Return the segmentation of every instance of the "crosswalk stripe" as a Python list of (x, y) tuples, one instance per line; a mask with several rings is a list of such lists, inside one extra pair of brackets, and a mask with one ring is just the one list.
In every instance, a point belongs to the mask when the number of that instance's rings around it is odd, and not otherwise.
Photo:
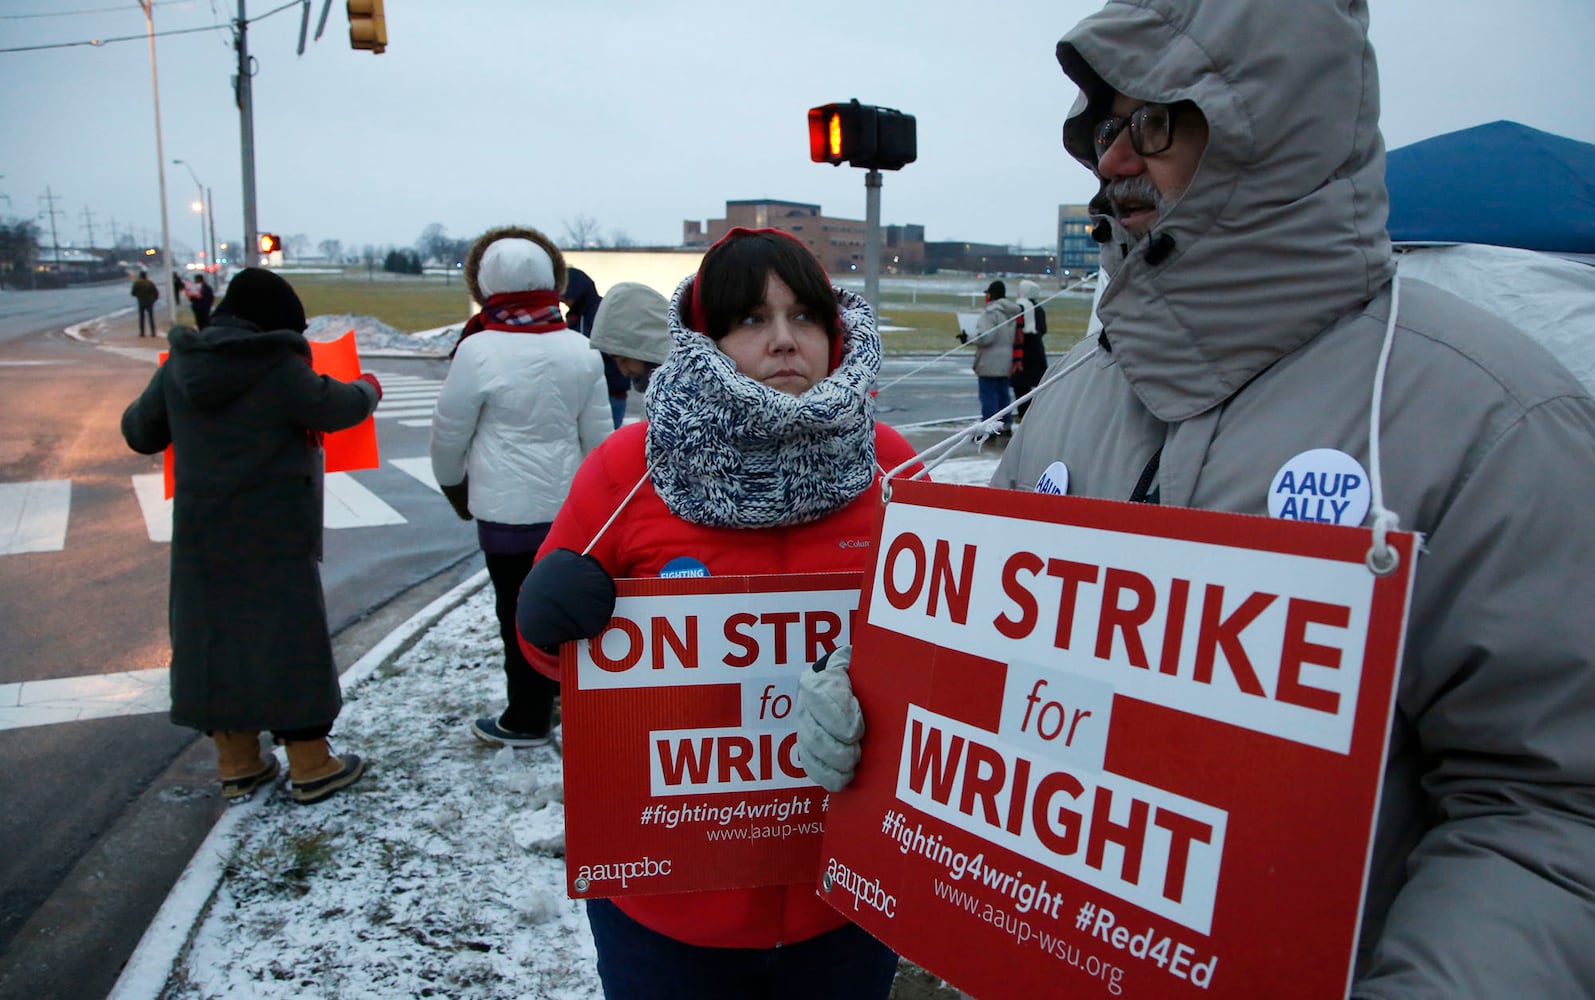
[(328, 529), (374, 526), (406, 523), (406, 519), (374, 493), (360, 484), (348, 473), (328, 473), (325, 478), (324, 526)]
[(397, 422), (402, 426), (411, 427), (429, 427), (432, 423), (430, 416), (424, 419), (402, 419)]
[[(330, 530), (400, 524), (407, 523), (407, 519), (347, 473), (328, 473), (325, 478), (324, 499), (324, 527)], [(164, 485), (160, 473), (132, 476), (134, 490), (143, 513), (149, 538), (152, 542), (170, 543), (172, 535), (172, 501), (163, 497)]]
[(16, 484), (0, 484), (0, 555), (32, 552), (59, 551), (64, 548), (71, 494), (71, 480), (51, 480)]
[(167, 711), (170, 705), (167, 667), (98, 675), (0, 684), (0, 731), (91, 719), (149, 714)]
[(397, 459), (390, 460), (389, 464), (397, 468), (416, 479), (429, 488), (442, 494), (433, 473), (430, 457), (413, 458)]
[(159, 543), (169, 543), (172, 538), (172, 500), (164, 497), (164, 476), (159, 474), (132, 475), (132, 484), (143, 515), (149, 540)]
[(429, 418), (433, 413), (433, 407), (428, 406), (424, 407), (413, 407), (405, 408), (397, 407), (385, 410), (379, 409), (375, 414), (376, 419), (391, 419), (412, 418), (424, 416)]

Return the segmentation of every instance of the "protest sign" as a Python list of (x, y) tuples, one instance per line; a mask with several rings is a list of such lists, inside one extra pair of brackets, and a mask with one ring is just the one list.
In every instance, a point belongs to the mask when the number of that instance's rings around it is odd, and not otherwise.
[(564, 644), (561, 651), (565, 784), (567, 887), (572, 898), (587, 898), (813, 882), (818, 865), (826, 792), (808, 778), (798, 761), (794, 709), (798, 676), (817, 659), (849, 640), (862, 580), (859, 572), (779, 576), (701, 577), (617, 581), (616, 609), (607, 629), (591, 640)]
[(852, 675), (868, 729), (854, 785), (829, 801), (820, 885), (829, 902), (907, 957), (973, 994), (1158, 997), (1342, 997), (1348, 988), (1410, 589), (1415, 536), (1392, 533), (1400, 566), (1382, 578), (1366, 568), (1370, 530), (1192, 510), (924, 483), (899, 483), (887, 505), (854, 640)]
[[(380, 460), (374, 418), (369, 417), (353, 427), (323, 435), (324, 472), (337, 472), (380, 467)], [(350, 330), (334, 341), (310, 341), (313, 371), (342, 381), (352, 381), (362, 372), (354, 330)], [(169, 445), (163, 455), (164, 498), (172, 499), (175, 488), (175, 450)], [(168, 352), (161, 352), (158, 361), (164, 364)]]

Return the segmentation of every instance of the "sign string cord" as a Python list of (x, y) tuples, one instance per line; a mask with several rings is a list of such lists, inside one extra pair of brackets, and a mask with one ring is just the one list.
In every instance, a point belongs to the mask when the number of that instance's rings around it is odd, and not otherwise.
[(1382, 410), (1384, 384), (1395, 332), (1399, 307), (1400, 275), (1393, 278), (1388, 320), (1375, 374), (1369, 416), (1369, 453), (1373, 542), (1364, 561), (1373, 575), (1384, 576), (1393, 572), (1399, 564), (1399, 553), (1387, 543), (1388, 532), (1399, 529), (1399, 516), (1384, 506), (1379, 427)]

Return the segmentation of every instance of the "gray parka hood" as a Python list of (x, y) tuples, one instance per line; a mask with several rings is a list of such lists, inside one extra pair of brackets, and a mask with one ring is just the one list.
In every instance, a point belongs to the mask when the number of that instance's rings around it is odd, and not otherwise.
[[(1082, 91), (1065, 126), (1065, 146), (1091, 170), (1096, 166), (1089, 133), (1116, 91), (1134, 99), (1163, 103), (1193, 101), (1208, 119), (1209, 143), (1189, 188), (1141, 243), (1132, 243), (1115, 221), (1101, 255), (1110, 279), (1098, 307), (1107, 342), (1139, 399), (1160, 421), (1179, 422), (1220, 404), (1267, 367), (1373, 297), (1395, 273), (1388, 236), (1384, 146), (1378, 127), (1378, 89), (1365, 0), (1295, 0), (1289, 3), (1228, 3), (1215, 0), (1111, 0), (1103, 10), (1079, 23), (1057, 45), (1058, 62)], [(1147, 258), (1150, 245), (1173, 243), (1157, 263)]]
[(671, 348), (672, 342), (668, 322), (669, 300), (648, 285), (631, 282), (621, 282), (611, 287), (597, 311), (590, 337), (592, 347), (612, 355), (633, 359), (655, 365), (663, 363)]

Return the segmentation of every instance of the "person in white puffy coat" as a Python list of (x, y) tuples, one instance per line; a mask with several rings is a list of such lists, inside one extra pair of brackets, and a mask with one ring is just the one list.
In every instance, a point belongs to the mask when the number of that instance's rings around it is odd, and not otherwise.
[(472, 734), (493, 745), (532, 746), (548, 740), (557, 683), (528, 664), (516, 640), (514, 618), (517, 593), (582, 461), (614, 429), (602, 363), (583, 335), (567, 328), (559, 312), (559, 296), (568, 275), (563, 255), (545, 235), (530, 228), (505, 227), (488, 231), (473, 244), (465, 263), (467, 289), (483, 308), (465, 324), (433, 416), (430, 453), (434, 477), (461, 518), (474, 519), (494, 590), (503, 646), (508, 705), (501, 713), (474, 720)]

